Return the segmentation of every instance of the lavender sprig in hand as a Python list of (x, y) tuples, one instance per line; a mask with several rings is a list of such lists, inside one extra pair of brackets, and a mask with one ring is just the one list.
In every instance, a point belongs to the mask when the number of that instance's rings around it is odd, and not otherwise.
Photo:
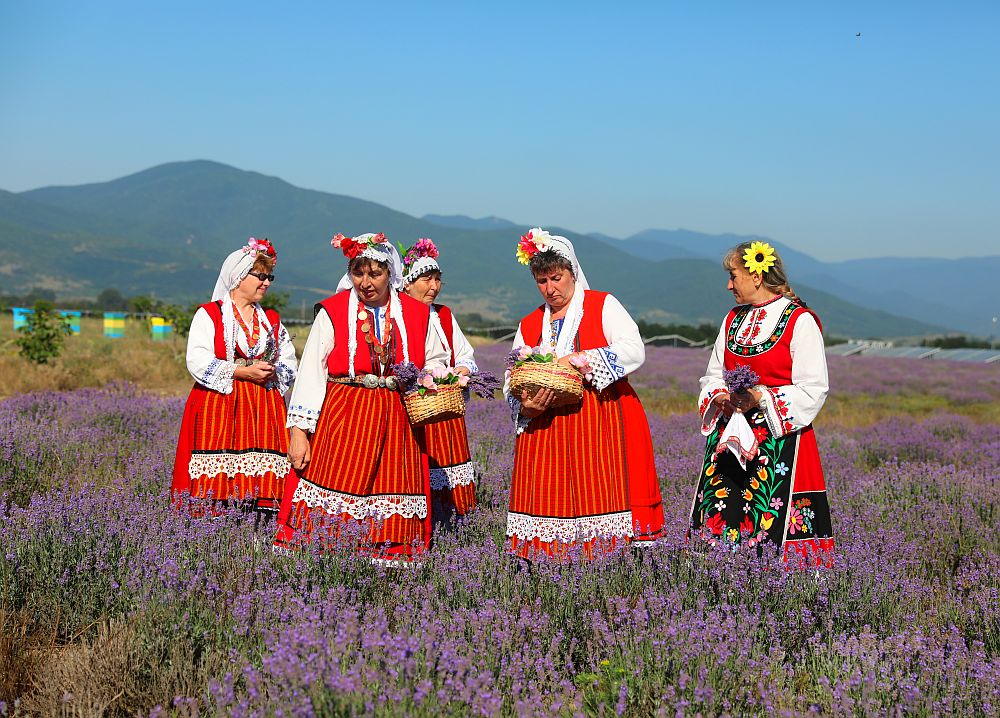
[(408, 394), (417, 390), (420, 372), (413, 362), (403, 362), (405, 363), (394, 364), (390, 367), (392, 374), (395, 376), (400, 389), (404, 394)]
[(760, 378), (748, 365), (738, 364), (733, 370), (723, 370), (723, 379), (730, 394), (746, 394), (752, 388), (760, 383)]

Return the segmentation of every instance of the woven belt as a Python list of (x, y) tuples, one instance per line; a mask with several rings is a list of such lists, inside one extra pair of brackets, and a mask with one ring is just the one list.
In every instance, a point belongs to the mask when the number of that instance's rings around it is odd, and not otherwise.
[(358, 386), (369, 389), (376, 389), (380, 388), (392, 390), (396, 390), (398, 386), (396, 376), (379, 376), (372, 374), (366, 374), (352, 379), (349, 377), (328, 377), (328, 381), (334, 383)]

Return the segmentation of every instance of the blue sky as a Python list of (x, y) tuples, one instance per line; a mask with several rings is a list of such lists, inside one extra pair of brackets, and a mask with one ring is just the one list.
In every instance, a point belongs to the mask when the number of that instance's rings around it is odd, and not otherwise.
[(280, 177), (296, 185), (365, 198), (406, 212), (485, 215), (622, 236), (650, 227), (767, 235), (823, 259), (881, 256), (958, 256), (996, 254), (1000, 245), (1000, 94), (996, 89), (1000, 52), (996, 37), (1000, 4), (987, 2), (691, 2), (319, 3), (132, 2), (56, 3), (28, 0), (0, 5), (0, 188), (10, 190), (107, 180), (169, 161), (205, 158)]

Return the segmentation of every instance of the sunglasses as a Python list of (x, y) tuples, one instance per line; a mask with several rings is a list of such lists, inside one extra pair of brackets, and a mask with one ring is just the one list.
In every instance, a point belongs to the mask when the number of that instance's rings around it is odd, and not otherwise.
[(273, 282), (275, 279), (275, 275), (256, 272), (249, 272), (247, 276), (252, 276), (256, 278), (261, 282), (268, 281)]

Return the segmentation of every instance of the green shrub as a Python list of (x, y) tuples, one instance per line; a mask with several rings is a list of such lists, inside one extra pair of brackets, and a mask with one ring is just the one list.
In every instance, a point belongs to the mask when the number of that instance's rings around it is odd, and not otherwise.
[(34, 304), (33, 313), (26, 316), (26, 326), (19, 329), (19, 336), (15, 341), (20, 350), (20, 354), (35, 364), (46, 364), (51, 359), (58, 357), (61, 352), (66, 337), (71, 331), (69, 322), (55, 310), (50, 302), (41, 300)]

